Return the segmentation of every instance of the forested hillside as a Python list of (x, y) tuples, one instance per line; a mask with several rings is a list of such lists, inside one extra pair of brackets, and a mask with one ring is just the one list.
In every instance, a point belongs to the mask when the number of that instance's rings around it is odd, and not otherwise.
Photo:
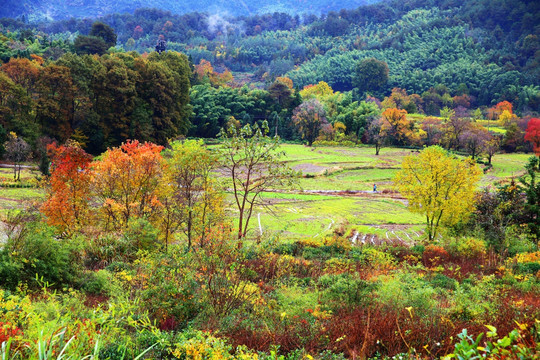
[(345, 8), (354, 8), (360, 5), (377, 2), (379, 0), (347, 0), (346, 2), (333, 0), (313, 0), (308, 2), (300, 0), (281, 0), (277, 1), (269, 0), (250, 1), (240, 0), (210, 0), (188, 1), (160, 0), (122, 0), (118, 1), (106, 0), (69, 0), (65, 1), (59, 0), (4, 0), (0, 9), (0, 17), (23, 17), (33, 20), (41, 20), (45, 19), (56, 20), (73, 17), (80, 18), (87, 17), (94, 18), (117, 12), (131, 12), (142, 7), (153, 7), (170, 11), (175, 14), (182, 14), (197, 11), (213, 13), (223, 13), (235, 16), (260, 14), (274, 12), (285, 12), (290, 14), (305, 13), (313, 13), (318, 14), (330, 11), (335, 11)]
[[(324, 101), (331, 125), (339, 120), (347, 126), (346, 134), (367, 140), (368, 117), (363, 110), (356, 110), (365, 100), (382, 101), (391, 94), (404, 93), (408, 100), (397, 100), (396, 106), (413, 113), (440, 116), (442, 109), (449, 108), (464, 116), (470, 116), (475, 112), (487, 117), (488, 109), (503, 101), (512, 103), (512, 111), (522, 116), (540, 111), (540, 77), (539, 4), (533, 1), (472, 1), (464, 3), (446, 0), (417, 0), (405, 2), (391, 1), (320, 15), (293, 16), (279, 13), (242, 17), (228, 17), (198, 13), (175, 15), (166, 10), (138, 9), (132, 14), (117, 14), (102, 16), (100, 24), (88, 19), (31, 23), (8, 18), (1, 20), (0, 54), (6, 90), (3, 96), (7, 104), (12, 93), (25, 93), (30, 114), (19, 105), (2, 114), (4, 131), (15, 131), (34, 144), (42, 134), (63, 140), (77, 133), (87, 139), (88, 150), (98, 152), (134, 136), (164, 144), (166, 138), (180, 134), (213, 137), (232, 119), (242, 124), (268, 119), (284, 138), (291, 140), (302, 138), (292, 122), (293, 110), (302, 102), (299, 89), (322, 82), (341, 94)], [(188, 84), (173, 88), (168, 84), (161, 87), (159, 77), (147, 83), (138, 64), (148, 61), (145, 54), (153, 52), (158, 39), (165, 40), (166, 51), (184, 53), (189, 59), (189, 70), (183, 76), (191, 78), (190, 106), (187, 105)], [(70, 98), (47, 95), (47, 82), (39, 72), (54, 78), (67, 77), (69, 81), (59, 93), (68, 92), (78, 106), (61, 105)], [(185, 98), (176, 106), (184, 110), (173, 110), (166, 100), (148, 101), (149, 90), (171, 92), (166, 99)], [(107, 93), (115, 105), (114, 113), (123, 120), (112, 125), (105, 114), (112, 109), (99, 105)], [(110, 78), (99, 74), (104, 66), (113, 72), (118, 65), (121, 76)], [(161, 116), (171, 117), (171, 121), (150, 125)], [(63, 109), (48, 116), (37, 109)], [(95, 99), (97, 86), (108, 90)], [(90, 83), (91, 77), (104, 78), (106, 82)], [(42, 90), (48, 100), (40, 99)]]
[[(373, 57), (386, 62), (390, 70), (390, 79), (377, 95), (388, 94), (393, 87), (405, 88), (409, 93), (422, 93), (439, 84), (445, 85), (452, 95), (466, 88), (469, 95), (474, 96), (477, 105), (488, 105), (502, 100), (517, 101), (519, 110), (528, 104), (533, 86), (540, 84), (538, 51), (540, 47), (538, 38), (539, 6), (535, 1), (472, 1), (464, 3), (445, 0), (430, 1), (419, 0), (404, 2), (388, 2), (330, 13), (319, 18), (314, 16), (291, 16), (281, 13), (260, 16), (230, 17), (200, 13), (177, 15), (161, 10), (138, 10), (132, 15), (107, 15), (101, 20), (114, 28), (118, 35), (118, 45), (125, 50), (152, 51), (158, 36), (164, 37), (168, 43), (168, 49), (183, 52), (197, 65), (203, 58), (214, 65), (236, 71), (254, 73), (267, 79), (287, 74), (299, 88), (320, 81), (326, 81), (333, 89), (342, 91), (355, 89), (353, 81), (353, 67), (358, 60)], [(4, 49), (0, 55), (4, 60), (20, 52), (29, 56), (29, 52), (56, 57), (66, 51), (72, 51), (71, 42), (78, 33), (87, 34), (90, 30), (91, 20), (73, 20), (35, 25), (28, 25), (4, 20), (4, 29), (30, 29), (10, 41), (3, 39)], [(34, 33), (40, 38), (47, 37), (39, 45), (30, 42)], [(27, 40), (17, 44), (21, 37)]]

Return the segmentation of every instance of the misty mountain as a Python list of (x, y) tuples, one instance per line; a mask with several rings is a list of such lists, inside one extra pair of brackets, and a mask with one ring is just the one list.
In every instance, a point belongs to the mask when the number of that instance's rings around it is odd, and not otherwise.
[(250, 15), (277, 12), (283, 12), (291, 14), (311, 13), (318, 14), (325, 13), (329, 11), (337, 11), (343, 8), (355, 8), (361, 5), (378, 2), (380, 0), (349, 0), (345, 1), (333, 0), (265, 0), (252, 1), (242, 0), (189, 0), (185, 1), (177, 0), (1, 0), (0, 17), (8, 17), (15, 18), (24, 16), (31, 21), (48, 19), (55, 20), (73, 17), (79, 18), (84, 17), (97, 17), (113, 13), (133, 12), (136, 8), (147, 7), (153, 7), (169, 11), (173, 13), (180, 14), (197, 11), (199, 12), (224, 13), (235, 16)]

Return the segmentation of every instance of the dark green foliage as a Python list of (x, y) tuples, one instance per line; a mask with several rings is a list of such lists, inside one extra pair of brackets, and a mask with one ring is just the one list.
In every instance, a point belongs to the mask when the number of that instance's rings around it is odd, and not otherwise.
[[(189, 105), (189, 77), (191, 73), (186, 56), (175, 52), (169, 52), (161, 54), (154, 53), (145, 58), (134, 52), (105, 55), (101, 56), (66, 54), (53, 63), (38, 67), (26, 60), (6, 64), (12, 72), (0, 73), (0, 109), (7, 109), (0, 113), (0, 124), (8, 131), (14, 131), (34, 145), (38, 137), (46, 135), (62, 143), (74, 135), (90, 153), (100, 153), (110, 146), (116, 146), (130, 138), (162, 144), (179, 135), (187, 133), (191, 109)], [(36, 71), (34, 78), (28, 75), (16, 76), (24, 72)], [(26, 79), (22, 84), (15, 83), (8, 75), (16, 79)]]
[(108, 290), (110, 286), (112, 278), (112, 274), (105, 270), (91, 271), (80, 279), (81, 283), (81, 288), (85, 291), (91, 294), (98, 295), (110, 295)]
[(525, 167), (527, 174), (520, 179), (521, 184), (526, 196), (526, 201), (524, 207), (524, 217), (528, 227), (531, 232), (536, 238), (537, 240), (540, 239), (540, 181), (539, 177), (540, 173), (540, 158), (535, 156), (529, 158), (529, 162)]
[(536, 262), (530, 262), (528, 263), (519, 263), (513, 266), (513, 269), (516, 273), (521, 274), (527, 274), (536, 275), (540, 270), (540, 263)]
[(389, 76), (389, 69), (387, 64), (383, 61), (378, 60), (374, 58), (367, 58), (357, 63), (354, 69), (354, 73), (352, 83), (361, 93), (373, 91), (377, 91), (383, 87), (388, 82)]
[(107, 48), (114, 47), (117, 41), (117, 36), (113, 28), (101, 22), (94, 22), (92, 26), (91, 30), (89, 34), (91, 36), (101, 38), (106, 43)]
[(100, 349), (99, 354), (99, 358), (111, 360), (122, 360), (132, 358), (134, 358), (134, 356), (125, 344), (112, 343)]
[(101, 37), (80, 35), (74, 40), (74, 47), (78, 55), (93, 54), (101, 55), (105, 54), (108, 48), (107, 44)]
[[(281, 107), (279, 102), (286, 103), (282, 105), (294, 106), (296, 99), (290, 100), (290, 97), (272, 97), (272, 93), (262, 90), (250, 90), (246, 87), (238, 89), (228, 88), (222, 88), (216, 89), (207, 84), (205, 85), (197, 85), (192, 88), (190, 92), (191, 103), (193, 110), (191, 121), (193, 125), (188, 134), (199, 137), (215, 137), (219, 132), (221, 128), (225, 128), (227, 123), (232, 116), (243, 125), (247, 123), (252, 124), (256, 122), (260, 122), (269, 118), (273, 111), (280, 113), (284, 109), (286, 117), (290, 109)], [(283, 135), (280, 129), (279, 135)]]
[(431, 285), (435, 288), (440, 288), (450, 290), (455, 290), (456, 288), (456, 281), (442, 274), (436, 273), (438, 274), (433, 275), (431, 279), (429, 281)]
[(369, 294), (375, 289), (376, 285), (349, 274), (343, 274), (335, 275), (325, 274), (318, 279), (317, 287), (323, 291), (323, 300), (322, 302), (326, 304), (331, 303), (337, 308), (341, 308), (345, 305), (350, 307), (369, 304), (370, 302)]

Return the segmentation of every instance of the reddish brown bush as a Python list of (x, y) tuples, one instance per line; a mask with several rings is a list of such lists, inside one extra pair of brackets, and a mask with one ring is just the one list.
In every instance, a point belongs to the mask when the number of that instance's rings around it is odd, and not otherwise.
[(447, 251), (443, 247), (435, 245), (427, 245), (423, 253), (423, 257), (422, 258), (424, 266), (429, 267), (437, 266), (443, 264), (449, 260), (449, 255)]

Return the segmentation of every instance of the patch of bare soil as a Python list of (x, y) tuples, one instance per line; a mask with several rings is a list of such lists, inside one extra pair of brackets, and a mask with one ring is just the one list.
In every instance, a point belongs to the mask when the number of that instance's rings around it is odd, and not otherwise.
[(296, 219), (295, 221), (306, 222), (310, 221), (314, 221), (316, 218), (312, 216), (308, 216), (308, 217)]
[(336, 149), (335, 151), (343, 154), (349, 156), (357, 156), (358, 154), (352, 151), (343, 149)]
[(305, 173), (316, 173), (321, 172), (327, 169), (326, 167), (307, 163), (303, 163), (303, 164), (296, 165), (292, 168), (295, 170), (300, 170)]

